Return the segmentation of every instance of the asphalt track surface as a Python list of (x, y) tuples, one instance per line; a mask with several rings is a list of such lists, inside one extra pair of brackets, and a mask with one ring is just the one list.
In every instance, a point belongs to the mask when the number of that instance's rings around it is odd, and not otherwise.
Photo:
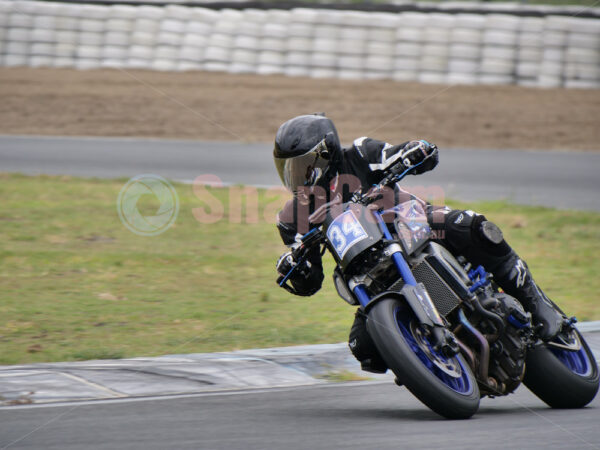
[(573, 410), (553, 410), (547, 407), (524, 387), (509, 397), (482, 400), (479, 412), (468, 421), (450, 421), (441, 418), (421, 404), (404, 388), (396, 387), (392, 382), (331, 384), (259, 391), (242, 391), (164, 399), (121, 400), (46, 407), (12, 407), (0, 410), (0, 448), (64, 450), (75, 449), (250, 449), (414, 449), (573, 449), (600, 448), (600, 398), (596, 398), (588, 408)]
[[(218, 176), (225, 184), (247, 184), (261, 186), (281, 185), (272, 162), (272, 144), (257, 144), (122, 138), (94, 138), (26, 137), (0, 136), (0, 172), (19, 172), (27, 174), (48, 174), (111, 178), (128, 178), (140, 174), (151, 173), (175, 180), (192, 181), (198, 176), (209, 174)], [(418, 177), (407, 177), (403, 182), (406, 186), (442, 189), (445, 197), (468, 201), (484, 199), (507, 199), (517, 203), (573, 209), (600, 211), (600, 153), (554, 152), (541, 152), (505, 150), (440, 149), (440, 165), (433, 171)]]

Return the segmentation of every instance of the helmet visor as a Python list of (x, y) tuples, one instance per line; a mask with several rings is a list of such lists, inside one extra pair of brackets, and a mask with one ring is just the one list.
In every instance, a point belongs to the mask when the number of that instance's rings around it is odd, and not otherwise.
[(325, 142), (325, 138), (308, 152), (302, 155), (290, 158), (274, 158), (276, 167), (283, 184), (289, 191), (296, 193), (301, 186), (312, 186), (316, 184), (324, 174), (329, 162), (329, 156)]

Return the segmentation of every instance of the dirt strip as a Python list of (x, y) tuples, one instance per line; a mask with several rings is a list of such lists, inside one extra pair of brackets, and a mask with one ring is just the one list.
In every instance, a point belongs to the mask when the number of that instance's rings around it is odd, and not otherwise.
[(0, 134), (19, 134), (163, 137), (210, 140), (271, 141), (280, 123), (297, 114), (324, 111), (335, 120), (343, 141), (348, 142), (358, 136), (367, 135), (392, 142), (400, 142), (409, 138), (422, 137), (448, 147), (591, 150), (600, 150), (600, 90), (535, 89), (512, 86), (451, 86), (383, 81), (347, 81), (198, 72), (178, 73), (111, 70), (82, 71), (57, 69), (1, 68), (0, 76)]

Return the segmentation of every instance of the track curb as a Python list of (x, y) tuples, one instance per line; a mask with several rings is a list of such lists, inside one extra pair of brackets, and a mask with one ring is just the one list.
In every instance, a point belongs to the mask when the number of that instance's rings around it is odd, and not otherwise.
[[(257, 349), (250, 349), (231, 352), (171, 355), (114, 360), (104, 360), (5, 366), (0, 366), (0, 407), (22, 405), (72, 402), (212, 393), (235, 390), (245, 390), (313, 385), (336, 381), (364, 380), (366, 374), (371, 380), (393, 379), (393, 374), (376, 375), (362, 372), (359, 365), (350, 352), (346, 343), (338, 343)], [(586, 339), (596, 355), (600, 355), (600, 321), (579, 323), (578, 329), (586, 334)]]

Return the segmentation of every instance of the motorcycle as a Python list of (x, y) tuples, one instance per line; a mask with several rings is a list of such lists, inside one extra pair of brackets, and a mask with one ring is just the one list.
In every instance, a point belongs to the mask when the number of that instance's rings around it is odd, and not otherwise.
[[(332, 278), (339, 296), (351, 305), (359, 306), (367, 318), (367, 330), (382, 358), (395, 375), (397, 384), (406, 386), (421, 402), (440, 415), (450, 419), (467, 419), (477, 412), (481, 396), (504, 396), (514, 392), (522, 383), (552, 408), (580, 408), (591, 402), (598, 391), (599, 375), (596, 361), (586, 341), (574, 326), (575, 318), (568, 319), (557, 337), (548, 342), (540, 340), (528, 314), (516, 299), (502, 292), (482, 266), (473, 268), (464, 257), (456, 257), (434, 240), (434, 231), (428, 226), (422, 204), (414, 198), (386, 210), (377, 204), (385, 190), (399, 182), (409, 171), (401, 173), (389, 172), (382, 181), (364, 194), (355, 193), (350, 201), (345, 203), (338, 197), (317, 209), (309, 218), (310, 224), (318, 224), (301, 238), (301, 243), (294, 251), (295, 260), (301, 262), (314, 247), (319, 246), (322, 254), (329, 249), (337, 264)], [(298, 264), (277, 281), (283, 287)]]

